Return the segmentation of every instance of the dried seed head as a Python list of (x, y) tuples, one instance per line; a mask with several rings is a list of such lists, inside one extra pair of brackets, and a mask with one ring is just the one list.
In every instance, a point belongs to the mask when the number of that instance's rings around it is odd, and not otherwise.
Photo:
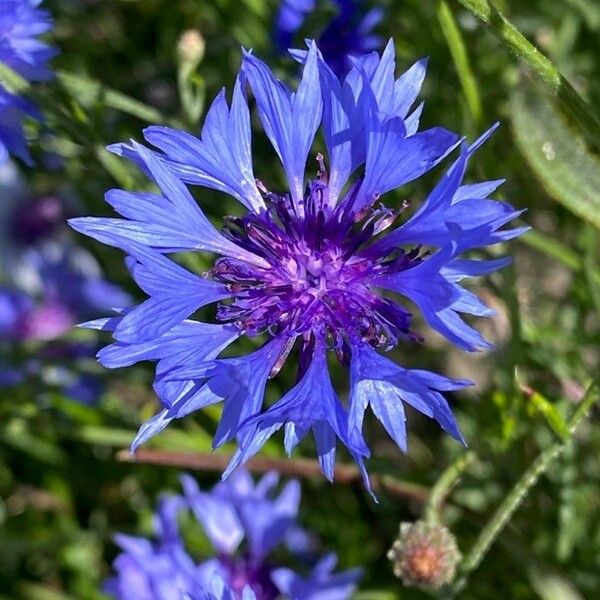
[(408, 586), (415, 586), (430, 589), (437, 589), (453, 580), (457, 565), (461, 557), (454, 536), (446, 527), (430, 524), (423, 521), (419, 521), (415, 523), (401, 523), (399, 535), (387, 555), (392, 562), (394, 574)]

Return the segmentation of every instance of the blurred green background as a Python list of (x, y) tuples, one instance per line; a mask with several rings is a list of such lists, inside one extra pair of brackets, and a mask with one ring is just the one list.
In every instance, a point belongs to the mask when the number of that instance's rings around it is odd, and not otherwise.
[[(557, 104), (529, 68), (509, 52), (505, 44), (459, 2), (440, 3), (415, 0), (376, 2), (387, 9), (378, 33), (394, 39), (401, 70), (422, 56), (430, 56), (423, 126), (440, 125), (473, 137), (499, 119), (503, 125), (472, 163), (470, 180), (507, 178), (499, 196), (528, 211), (521, 218), (534, 230), (493, 255), (512, 253), (515, 265), (476, 284), (477, 291), (499, 315), (477, 325), (498, 347), (494, 353), (468, 355), (453, 349), (424, 326), (425, 344), (397, 350), (400, 363), (476, 380), (474, 388), (450, 398), (466, 438), (477, 456), (448, 498), (442, 514), (465, 555), (496, 508), (539, 453), (553, 445), (600, 365), (600, 185), (599, 138), (581, 128), (568, 105)], [(62, 170), (24, 170), (29, 187), (37, 193), (68, 193), (79, 197), (81, 214), (109, 215), (103, 191), (115, 186), (141, 189), (147, 183), (126, 163), (102, 150), (108, 143), (139, 137), (147, 123), (167, 123), (198, 131), (195, 97), (211, 99), (224, 86), (231, 87), (240, 62), (240, 44), (273, 62), (282, 78), (294, 81), (295, 63), (274, 54), (270, 37), (277, 3), (260, 0), (48, 0), (44, 3), (56, 18), (53, 40), (62, 53), (52, 62), (60, 77), (33, 92), (48, 116), (48, 133), (32, 151), (38, 162), (45, 152), (56, 152), (63, 162)], [(118, 451), (127, 447), (140, 423), (155, 412), (151, 364), (107, 373), (108, 389), (97, 408), (87, 407), (31, 384), (0, 392), (0, 598), (7, 600), (95, 600), (117, 550), (110, 539), (116, 531), (150, 534), (152, 509), (161, 490), (179, 491), (177, 468), (127, 463), (115, 459)], [(470, 579), (460, 597), (568, 600), (600, 596), (600, 422), (595, 408), (528, 495)], [(304, 480), (301, 521), (320, 535), (324, 547), (338, 552), (342, 568), (361, 564), (366, 570), (359, 598), (374, 600), (428, 597), (424, 592), (403, 586), (394, 578), (386, 555), (401, 522), (420, 518), (424, 498), (448, 465), (466, 451), (418, 414), (409, 412), (409, 455), (403, 455), (371, 420), (367, 429), (374, 456), (370, 468), (418, 487), (416, 496), (379, 491), (380, 505), (375, 505), (359, 484), (331, 486), (322, 478)], [(600, 3), (588, 0), (495, 2), (515, 27), (544, 52), (591, 107), (600, 107)], [(219, 413), (209, 411), (178, 423), (151, 444), (152, 448), (207, 452)], [(203, 61), (193, 73), (182, 73), (176, 49), (181, 34), (196, 28), (207, 43)], [(96, 256), (112, 280), (140, 298), (129, 280), (119, 251), (80, 240)], [(266, 141), (260, 134), (254, 141), (256, 176), (276, 184), (282, 176)], [(219, 195), (195, 190), (206, 211), (215, 218), (236, 210)], [(408, 197), (416, 207), (441, 171), (397, 192), (397, 203)], [(316, 32), (327, 20), (327, 10), (310, 18), (306, 28)], [(216, 481), (217, 473), (195, 473), (204, 487)], [(207, 267), (200, 259), (181, 258), (200, 271)], [(275, 456), (282, 454), (279, 439), (265, 450)], [(283, 390), (293, 376), (290, 371), (277, 381)], [(300, 452), (313, 457), (312, 448), (303, 446)]]

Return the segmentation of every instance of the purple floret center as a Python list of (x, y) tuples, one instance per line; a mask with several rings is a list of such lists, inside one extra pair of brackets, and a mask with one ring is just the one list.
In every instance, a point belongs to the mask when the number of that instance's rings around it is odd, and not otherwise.
[(275, 336), (327, 338), (332, 348), (339, 349), (350, 339), (360, 339), (374, 346), (392, 348), (400, 337), (410, 336), (410, 313), (374, 289), (373, 282), (375, 277), (414, 266), (419, 260), (419, 248), (409, 253), (398, 249), (392, 254), (369, 251), (369, 244), (376, 235), (391, 225), (398, 213), (380, 205), (358, 214), (352, 210), (353, 189), (340, 203), (329, 203), (326, 176), (322, 173), (320, 178), (309, 182), (300, 209), (288, 195), (263, 192), (268, 209), (258, 214), (251, 213), (242, 218), (229, 218), (225, 233), (235, 243), (265, 260), (270, 266), (265, 268), (231, 257), (220, 258), (210, 273), (213, 279), (225, 284), (234, 297), (219, 304), (217, 314), (219, 320), (232, 322), (245, 334), (251, 336), (267, 333)]
[(267, 564), (263, 562), (256, 564), (249, 558), (245, 558), (241, 559), (228, 556), (222, 556), (219, 560), (228, 573), (227, 581), (231, 589), (236, 593), (237, 597), (241, 598), (244, 588), (250, 587), (256, 596), (256, 600), (275, 600), (280, 594), (271, 579), (272, 568)]

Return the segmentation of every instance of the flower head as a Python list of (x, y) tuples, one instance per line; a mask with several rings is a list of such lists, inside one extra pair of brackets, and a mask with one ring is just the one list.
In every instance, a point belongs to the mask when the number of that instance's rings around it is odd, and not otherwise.
[[(369, 406), (402, 450), (406, 449), (404, 402), (434, 419), (456, 439), (463, 440), (443, 392), (460, 389), (470, 382), (445, 378), (428, 371), (405, 369), (383, 354), (399, 345), (422, 339), (412, 328), (412, 316), (402, 300), (410, 300), (433, 328), (467, 351), (491, 346), (459, 314), (489, 316), (493, 312), (459, 283), (463, 278), (485, 274), (504, 266), (508, 261), (459, 258), (464, 251), (509, 239), (522, 231), (501, 228), (518, 214), (509, 204), (488, 199), (500, 182), (462, 185), (467, 162), (491, 131), (471, 145), (441, 127), (418, 132), (421, 104), (412, 111), (426, 68), (421, 60), (396, 80), (394, 50), (391, 41), (381, 57), (374, 53), (358, 61), (342, 81), (336, 77), (312, 43), (306, 57), (302, 80), (293, 93), (254, 55), (246, 51), (230, 107), (222, 92), (209, 109), (200, 138), (165, 127), (149, 127), (144, 134), (154, 151), (134, 142), (112, 149), (134, 160), (156, 183), (161, 193), (108, 192), (107, 201), (126, 219), (88, 218), (71, 220), (73, 228), (127, 251), (130, 273), (150, 298), (125, 314), (87, 324), (113, 333), (116, 342), (98, 353), (101, 364), (117, 368), (142, 360), (158, 360), (155, 388), (165, 408), (142, 427), (132, 448), (159, 432), (171, 422), (205, 406), (223, 401), (223, 413), (214, 441), (215, 447), (235, 439), (240, 447), (226, 473), (255, 454), (278, 429), (285, 428), (285, 447), (289, 453), (311, 431), (324, 474), (332, 480), (337, 440), (342, 442), (361, 467), (369, 451), (362, 434), (363, 419)], [(273, 192), (254, 175), (251, 159), (249, 113), (245, 95), (247, 82), (253, 92), (264, 129), (282, 163), (288, 188)], [(396, 226), (404, 207), (385, 206), (381, 197), (429, 171), (455, 149), (458, 155), (418, 211)], [(184, 183), (200, 185), (230, 194), (248, 210), (242, 217), (229, 217), (224, 228), (218, 232), (193, 199)], [(298, 383), (266, 411), (262, 409), (267, 382), (282, 368), (289, 355), (295, 356)], [(219, 254), (211, 270), (199, 276), (167, 258), (166, 254), (185, 250)], [(327, 357), (332, 357), (349, 373), (350, 393), (344, 404), (331, 383)], [(258, 350), (246, 355), (218, 359), (220, 352), (241, 336), (267, 340)], [(317, 177), (305, 180), (306, 161), (320, 126), (329, 157), (316, 156)], [(189, 319), (198, 309), (217, 302), (217, 325)]]
[[(0, 4), (0, 62), (29, 82), (46, 81), (52, 77), (52, 73), (48, 67), (49, 60), (56, 55), (56, 50), (38, 39), (40, 35), (50, 30), (53, 24), (49, 12), (37, 8), (42, 0), (3, 0)], [(39, 120), (41, 116), (32, 104), (0, 85), (0, 164), (11, 153), (28, 163), (32, 162), (27, 149), (21, 121), (25, 115)]]
[[(382, 46), (382, 39), (371, 32), (383, 17), (383, 9), (377, 8), (366, 10), (364, 0), (335, 0), (336, 15), (328, 24), (318, 39), (320, 50), (329, 66), (336, 74), (344, 75), (351, 65), (351, 59), (362, 56)], [(295, 35), (301, 28), (308, 14), (315, 10), (315, 0), (283, 0), (276, 18), (275, 39), (281, 53), (287, 52), (293, 43)]]
[[(345, 600), (351, 596), (361, 572), (356, 569), (334, 575), (335, 557), (330, 556), (316, 565), (306, 580), (290, 570), (275, 567), (268, 557), (298, 526), (296, 522), (300, 493), (298, 482), (292, 480), (276, 496), (277, 474), (271, 471), (256, 484), (246, 471), (237, 471), (228, 481), (217, 485), (209, 492), (202, 492), (192, 477), (182, 477), (184, 496), (170, 496), (161, 500), (155, 524), (157, 539), (154, 543), (144, 539), (120, 535), (115, 539), (123, 551), (114, 562), (116, 576), (107, 582), (106, 590), (119, 600), (169, 600), (181, 594), (194, 600), (216, 599), (239, 600), (273, 600), (283, 595), (298, 600), (316, 600), (320, 593), (328, 593), (331, 600)], [(213, 545), (216, 556), (198, 564), (189, 554), (180, 535), (178, 516), (186, 509), (191, 511)]]
[(428, 589), (437, 589), (453, 580), (457, 565), (461, 558), (454, 536), (446, 527), (436, 524), (430, 524), (423, 521), (419, 521), (415, 523), (401, 523), (399, 536), (388, 553), (388, 558), (392, 561), (394, 574), (403, 581), (405, 585), (422, 587)]

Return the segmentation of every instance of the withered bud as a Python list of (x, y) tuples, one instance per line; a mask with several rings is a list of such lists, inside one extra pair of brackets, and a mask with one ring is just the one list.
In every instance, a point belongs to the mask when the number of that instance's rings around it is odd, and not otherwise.
[(453, 580), (456, 571), (456, 567), (461, 558), (454, 536), (445, 526), (431, 524), (420, 520), (415, 523), (401, 523), (399, 535), (386, 556), (392, 561), (394, 575), (402, 580), (405, 585), (419, 587), (427, 589), (437, 589)]

